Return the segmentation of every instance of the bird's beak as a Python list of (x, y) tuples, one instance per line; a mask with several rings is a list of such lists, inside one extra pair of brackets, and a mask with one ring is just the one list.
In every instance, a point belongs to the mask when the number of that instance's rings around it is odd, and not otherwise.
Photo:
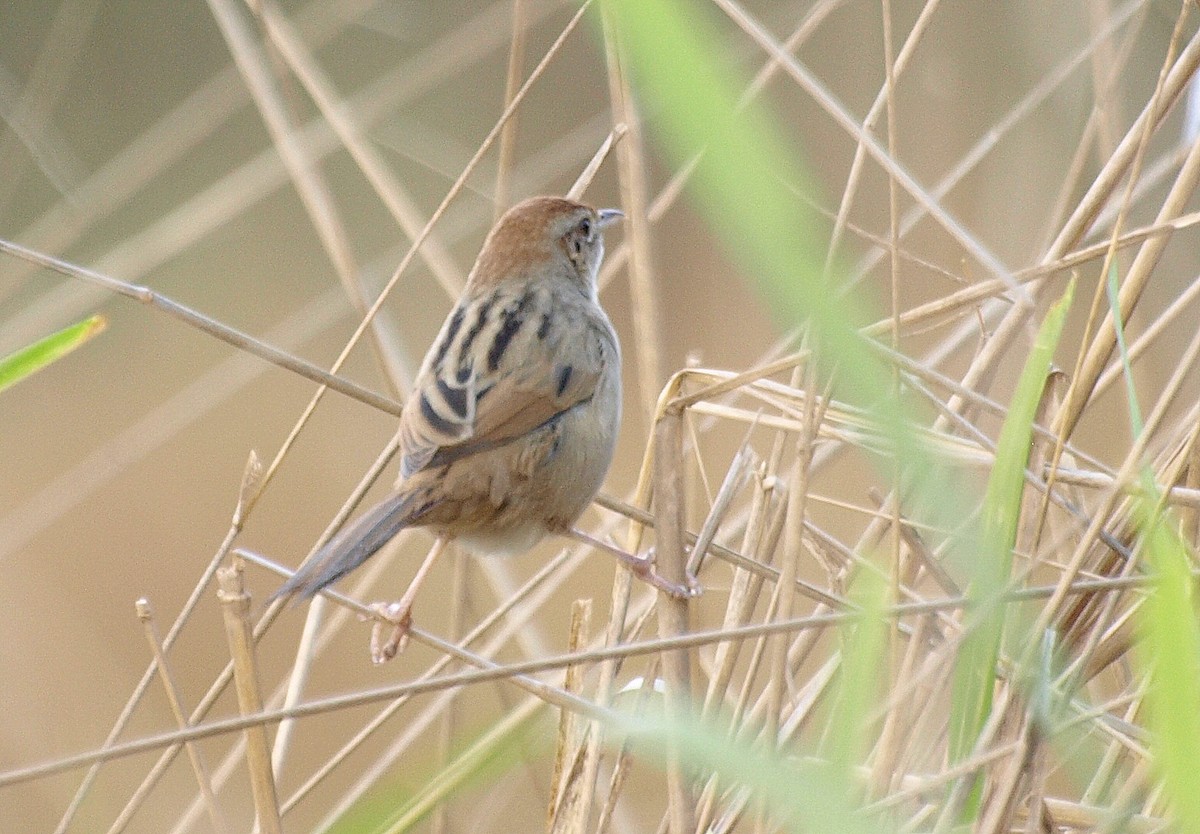
[(616, 221), (625, 217), (624, 212), (619, 209), (611, 208), (597, 210), (599, 228), (603, 229), (615, 223)]

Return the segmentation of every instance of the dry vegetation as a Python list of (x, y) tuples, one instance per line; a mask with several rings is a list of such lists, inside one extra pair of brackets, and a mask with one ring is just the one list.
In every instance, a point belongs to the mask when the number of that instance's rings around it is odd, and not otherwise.
[[(921, 464), (897, 456), (851, 366), (810, 361), (824, 340), (801, 323), (770, 318), (792, 302), (720, 249), (704, 225), (723, 221), (688, 201), (693, 164), (672, 165), (599, 7), (508, 0), (478, 12), (469, 2), (426, 25), (421, 8), (212, 0), (186, 13), (227, 56), (202, 73), (181, 60), (181, 83), (86, 165), (58, 147), (86, 106), (51, 117), (60, 98), (84, 97), (95, 3), (63, 1), (31, 54), (0, 154), (5, 348), (106, 304), (117, 324), (79, 355), (2, 396), (3, 458), (16, 462), (0, 522), (6, 630), (0, 662), (11, 704), (0, 754), (0, 829), (15, 831), (250, 831), (343, 831), (952, 831), (962, 822), (981, 832), (1160, 831), (1190, 821), (1156, 771), (1148, 657), (1136, 640), (1153, 572), (1141, 530), (1156, 489), (1192, 561), (1200, 528), (1197, 185), (1200, 167), (1196, 120), (1200, 43), (1195, 2), (1008, 4), (838, 2), (695, 4), (718, 25), (750, 99), (774, 111), (789, 141), (808, 149), (831, 281), (881, 311), (860, 329), (884, 360)], [(661, 597), (589, 549), (554, 541), (514, 561), (454, 559), (417, 604), (413, 644), (393, 665), (369, 667), (365, 604), (400, 589), (429, 539), (408, 533), (329, 596), (301, 609), (261, 604), (282, 574), (393, 476), (388, 433), (414, 365), (494, 211), (529, 192), (569, 191), (628, 212), (627, 234), (612, 243), (602, 279), (626, 346), (628, 423), (617, 468), (588, 526), (632, 551), (653, 546), (665, 574), (696, 569), (706, 593), (690, 604)], [(1032, 444), (996, 453), (1038, 326), (1074, 274), (1078, 287), (1036, 411)], [(978, 733), (956, 742), (955, 664), (989, 621), (989, 599), (1006, 612), (993, 692)], [(998, 462), (1025, 474), (1009, 574), (981, 589), (986, 485)], [(43, 415), (48, 402), (96, 420), (73, 430)], [(227, 230), (234, 218), (272, 213), (244, 235)], [(1129, 322), (1119, 351), (1110, 304)], [(145, 334), (104, 351), (122, 329)], [(1111, 269), (1120, 300), (1104, 294)]]

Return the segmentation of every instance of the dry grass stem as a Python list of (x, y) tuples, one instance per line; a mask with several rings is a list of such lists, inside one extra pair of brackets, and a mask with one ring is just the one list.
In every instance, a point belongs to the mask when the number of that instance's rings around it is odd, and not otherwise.
[[(339, 95), (314, 58), (299, 32), (272, 2), (256, 2), (256, 11), (273, 43), (319, 108), (322, 114), (402, 231), (411, 240), (417, 237), (425, 223), (417, 203), (374, 146), (351, 110)], [(449, 297), (456, 297), (463, 284), (462, 272), (438, 234), (432, 231), (419, 251), (422, 258)], [(358, 313), (364, 316), (368, 305), (358, 274), (342, 278)], [(407, 391), (407, 384), (399, 390)]]
[[(148, 600), (143, 598), (136, 601), (135, 606), (138, 618), (141, 622), (173, 714), (180, 729), (188, 727), (187, 715), (182, 706), (179, 691), (168, 665), (154, 620), (153, 610)], [(184, 744), (191, 765), (213, 829), (218, 834), (228, 830), (216, 798), (207, 766), (202, 753), (195, 744)]]
[[(656, 553), (655, 569), (668, 581), (686, 587), (688, 579), (683, 533), (684, 522), (683, 453), (682, 414), (668, 411), (659, 418), (655, 429), (656, 445), (655, 470), (658, 476), (655, 485)], [(692, 792), (678, 751), (667, 750), (668, 810), (671, 834), (690, 834), (695, 826)], [(664, 652), (662, 660), (667, 687), (666, 700), (668, 717), (673, 721), (682, 722), (687, 713), (692, 689), (690, 659), (685, 651)], [(659, 601), (659, 635), (670, 640), (689, 631), (688, 600), (668, 597)]]
[(648, 189), (643, 129), (628, 74), (627, 62), (607, 8), (602, 6), (602, 15), (608, 83), (613, 123), (624, 127), (623, 141), (616, 147), (622, 206), (627, 218), (625, 241), (629, 254), (627, 266), (631, 294), (634, 300), (634, 336), (638, 343), (637, 386), (643, 411), (651, 414), (662, 378), (662, 359), (663, 319), (654, 267), (648, 213)]
[(83, 268), (29, 249), (8, 241), (0, 240), (0, 250), (65, 275), (89, 282), (154, 308), (227, 343), (236, 348), (373, 407), (398, 416), (400, 404), (376, 394), (350, 381), (337, 377), (335, 372), (327, 372), (287, 351), (282, 350), (226, 325), (146, 287), (131, 284), (90, 269)]
[[(243, 586), (243, 571), (239, 565), (218, 570), (219, 597), (222, 604), (227, 636), (233, 661), (235, 685), (240, 709), (244, 716), (260, 712), (263, 708), (252, 630), (249, 618), (250, 598)], [(270, 750), (265, 727), (260, 724), (245, 728), (247, 762), (250, 772), (251, 786), (257, 812), (257, 828), (265, 834), (283, 834), (275, 783), (271, 766)]]
[[(581, 807), (576, 799), (579, 789), (578, 779), (581, 772), (577, 766), (585, 760), (585, 753), (581, 745), (578, 716), (573, 712), (565, 710), (560, 713), (555, 747), (554, 768), (551, 780), (551, 799), (547, 812), (547, 829), (553, 832), (584, 831), (587, 819), (579, 820), (577, 811)], [(579, 652), (587, 644), (592, 608), (591, 600), (577, 600), (572, 606), (568, 652)], [(575, 694), (583, 694), (584, 668), (578, 665), (567, 666), (563, 688)]]

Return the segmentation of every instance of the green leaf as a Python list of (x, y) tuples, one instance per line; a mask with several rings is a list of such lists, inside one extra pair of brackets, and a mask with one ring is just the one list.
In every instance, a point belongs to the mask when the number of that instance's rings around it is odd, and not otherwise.
[(1196, 754), (1200, 747), (1200, 630), (1197, 625), (1193, 595), (1193, 582), (1187, 548), (1175, 531), (1168, 515), (1149, 516), (1156, 490), (1151, 489), (1140, 503), (1147, 558), (1156, 575), (1154, 584), (1139, 613), (1140, 640), (1138, 656), (1142, 666), (1149, 669), (1149, 683), (1145, 696), (1155, 763), (1162, 777), (1164, 789), (1183, 832), (1200, 832), (1200, 770), (1196, 766)]
[(105, 329), (107, 325), (106, 319), (101, 315), (94, 315), (88, 319), (59, 331), (9, 355), (0, 360), (0, 392), (9, 387), (69, 353)]
[[(949, 747), (951, 763), (969, 756), (991, 709), (997, 663), (1007, 611), (1001, 597), (1010, 577), (1033, 424), (1074, 290), (1073, 280), (1060, 300), (1047, 313), (1021, 375), (1001, 432), (983, 506), (982, 535), (975, 578), (968, 591), (972, 616), (956, 662), (952, 696)], [(968, 802), (966, 816), (973, 816), (975, 802)]]

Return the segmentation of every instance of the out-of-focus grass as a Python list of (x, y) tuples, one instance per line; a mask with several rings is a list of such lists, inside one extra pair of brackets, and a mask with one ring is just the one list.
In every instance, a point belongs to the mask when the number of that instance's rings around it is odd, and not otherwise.
[(849, 622), (842, 630), (842, 667), (837, 690), (828, 721), (827, 750), (835, 771), (840, 771), (844, 785), (852, 782), (852, 768), (864, 760), (871, 747), (871, 719), (884, 695), (879, 669), (887, 646), (888, 624), (883, 615), (890, 591), (882, 572), (862, 571), (850, 595), (861, 611), (861, 616)]
[[(375, 790), (354, 805), (330, 830), (331, 834), (357, 834), (381, 831), (398, 833), (416, 828), (441, 802), (478, 784), (501, 779), (530, 759), (548, 754), (547, 709), (531, 718), (514, 715), (485, 729), (448, 760), (445, 766), (427, 777), (414, 780), (422, 788), (409, 797), (399, 787), (391, 786), (384, 790)], [(416, 763), (409, 771), (421, 771), (425, 763)]]
[[(1138, 505), (1136, 517), (1143, 541), (1146, 560), (1156, 579), (1138, 615), (1140, 650), (1134, 654), (1148, 681), (1146, 701), (1154, 759), (1182, 832), (1200, 832), (1200, 771), (1196, 766), (1196, 753), (1200, 748), (1200, 636), (1191, 570), (1193, 561), (1178, 531), (1178, 519), (1163, 509), (1163, 496), (1148, 467), (1143, 466), (1139, 475), (1143, 496)], [(1128, 417), (1132, 436), (1139, 439), (1145, 429), (1118, 301), (1119, 272), (1114, 261), (1105, 274), (1106, 294), (1115, 329), (1116, 343), (1126, 385)]]
[(690, 717), (674, 719), (659, 715), (637, 719), (631, 718), (623, 728), (641, 755), (665, 764), (665, 751), (676, 750), (681, 761), (698, 773), (718, 775), (725, 785), (738, 785), (747, 789), (770, 810), (773, 821), (795, 831), (822, 831), (846, 834), (883, 834), (894, 829), (883, 815), (865, 814), (860, 809), (854, 782), (848, 781), (845, 769), (830, 759), (794, 756), (731, 741), (719, 723)]
[[(691, 183), (695, 201), (707, 215), (712, 232), (740, 262), (785, 327), (807, 322), (816, 361), (823, 373), (832, 374), (837, 394), (867, 411), (897, 460), (881, 460), (880, 467), (891, 473), (898, 468), (920, 493), (933, 488), (927, 454), (917, 443), (889, 369), (857, 330), (868, 321), (860, 300), (834, 292), (823, 272), (825, 223), (795, 195), (810, 192), (799, 149), (785, 138), (769, 110), (761, 106), (736, 107), (747, 80), (719, 58), (728, 53), (704, 7), (670, 0), (605, 0), (650, 110), (659, 116), (654, 126), (667, 153), (680, 163), (702, 148), (705, 152)], [(879, 819), (869, 825), (857, 812), (860, 796), (858, 781), (847, 777), (865, 750), (856, 740), (870, 723), (872, 677), (880, 668), (886, 643), (877, 621), (867, 616), (844, 646), (841, 694), (831, 718), (842, 731), (832, 732), (831, 760), (811, 760), (803, 767), (783, 766), (770, 755), (739, 746), (705, 726), (665, 726), (644, 731), (665, 734), (686, 761), (701, 762), (760, 792), (777, 818), (832, 831), (881, 830)], [(867, 588), (868, 609), (877, 609), (883, 597)], [(950, 512), (943, 482), (936, 485), (943, 511)]]
[(1143, 501), (1142, 525), (1147, 561), (1158, 576), (1140, 611), (1140, 630), (1141, 650), (1135, 655), (1149, 673), (1146, 699), (1155, 763), (1162, 776), (1164, 787), (1182, 832), (1200, 832), (1200, 772), (1195, 763), (1200, 744), (1200, 631), (1197, 627), (1194, 585), (1186, 546), (1173, 528), (1171, 516), (1153, 511), (1151, 501)]
[(717, 35), (706, 7), (672, 0), (604, 0), (611, 10), (634, 73), (656, 119), (652, 126), (666, 152), (680, 165), (703, 148), (703, 156), (690, 183), (695, 202), (705, 213), (714, 236), (735, 256), (784, 327), (806, 323), (818, 368), (832, 377), (835, 395), (865, 410), (888, 445), (880, 471), (900, 471), (906, 485), (914, 488), (912, 513), (934, 513), (949, 526), (958, 527), (967, 514), (959, 489), (947, 489), (945, 470), (935, 476), (929, 451), (917, 442), (904, 400), (899, 396), (890, 368), (859, 330), (868, 322), (867, 306), (858, 296), (837, 292), (823, 270), (826, 223), (796, 194), (812, 193), (799, 148), (786, 138), (770, 110), (756, 102), (739, 108), (739, 91), (746, 88), (746, 78), (719, 58), (731, 52)]
[[(656, 127), (664, 148), (679, 161), (703, 147), (705, 155), (692, 182), (695, 199), (707, 214), (714, 233), (738, 259), (786, 326), (807, 321), (820, 368), (836, 374), (836, 390), (867, 411), (891, 443), (899, 469), (920, 494), (945, 496), (954, 490), (932, 484), (885, 366), (856, 330), (865, 320), (861, 302), (839, 298), (823, 279), (818, 232), (824, 225), (791, 194), (791, 187), (806, 188), (798, 151), (787, 142), (766, 109), (752, 106), (739, 111), (734, 106), (744, 82), (720, 57), (726, 53), (702, 7), (671, 0), (607, 0), (642, 90), (659, 116)], [(1070, 303), (1070, 289), (1046, 317), (1026, 365), (1003, 428), (985, 500), (982, 526), (975, 542), (959, 542), (958, 547), (974, 551), (972, 586), (977, 614), (959, 655), (952, 705), (950, 754), (955, 761), (969, 755), (989, 714), (1006, 616), (999, 596), (1010, 577), (1033, 422)], [(1187, 742), (1165, 746), (1161, 761), (1178, 800), (1196, 807), (1181, 809), (1181, 818), (1200, 820), (1200, 788), (1184, 751), (1200, 748), (1200, 675), (1193, 674), (1200, 642), (1185, 594), (1186, 571), (1181, 547), (1172, 547), (1161, 523), (1148, 529), (1164, 579), (1148, 612), (1146, 633), (1156, 657), (1155, 676), (1160, 736)], [(797, 789), (773, 791), (768, 783), (782, 770), (698, 728), (666, 728), (670, 741), (716, 769), (738, 760), (741, 777), (755, 782), (781, 820), (802, 821), (789, 801)], [(818, 776), (794, 774), (788, 779), (809, 781), (806, 797), (817, 791), (831, 806), (822, 826), (826, 830), (855, 830), (856, 788), (845, 778), (820, 786)], [(863, 655), (843, 657), (844, 671), (871, 669), (882, 657), (882, 642), (865, 639), (846, 647)], [(842, 712), (838, 724), (869, 719), (866, 699)], [(979, 810), (977, 790), (964, 811), (969, 819)]]

